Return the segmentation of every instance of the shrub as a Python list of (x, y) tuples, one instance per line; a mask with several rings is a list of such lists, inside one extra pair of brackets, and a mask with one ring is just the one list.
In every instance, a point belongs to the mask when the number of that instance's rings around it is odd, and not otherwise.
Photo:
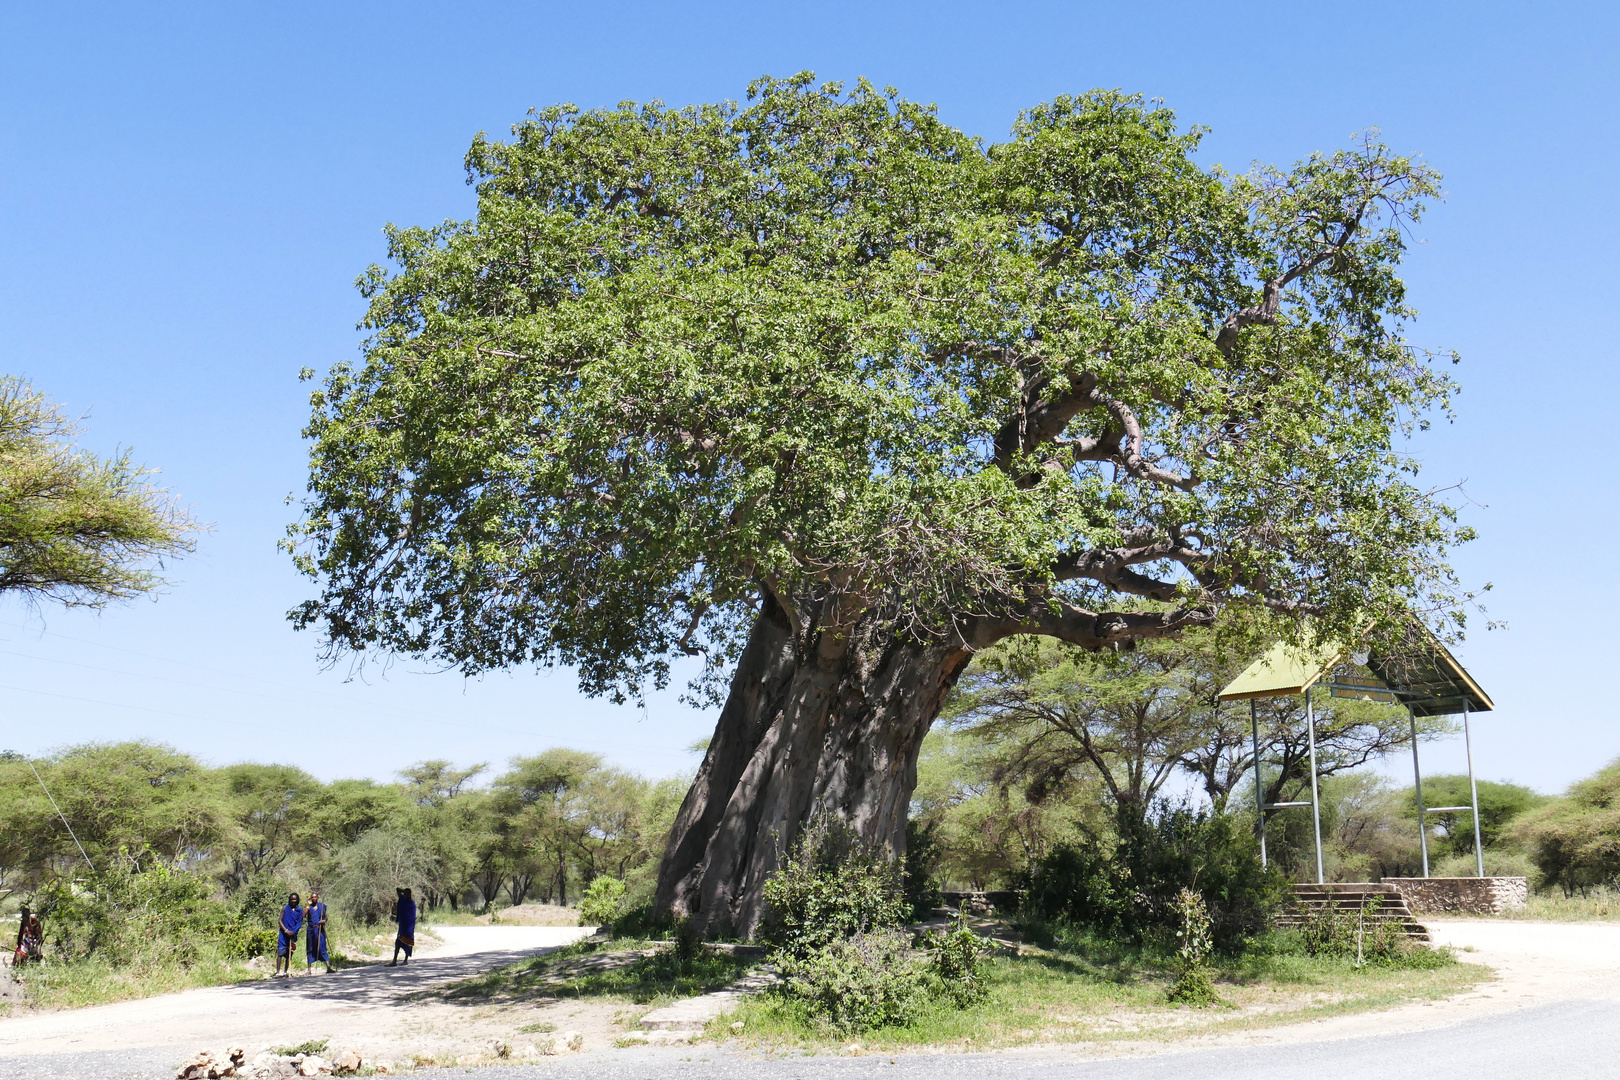
[(841, 940), (901, 924), (909, 912), (898, 875), (885, 850), (863, 844), (845, 824), (825, 819), (812, 823), (764, 886), (765, 915), (760, 935), (786, 958), (802, 959)]
[(1171, 1002), (1199, 1006), (1211, 1005), (1219, 1001), (1211, 980), (1208, 962), (1213, 948), (1212, 925), (1205, 903), (1201, 895), (1189, 888), (1182, 888), (1172, 905), (1177, 921), (1175, 958), (1178, 976), (1168, 995)]
[(1433, 950), (1419, 943), (1410, 941), (1392, 924), (1376, 917), (1380, 904), (1370, 896), (1359, 909), (1324, 907), (1308, 913), (1299, 932), (1302, 949), (1311, 956), (1353, 961), (1357, 963), (1386, 967), (1432, 968), (1455, 962), (1450, 953)]
[(33, 899), (44, 925), (47, 944), (56, 957), (69, 962), (94, 958), (119, 965), (139, 967), (171, 963), (188, 966), (210, 954), (233, 959), (262, 954), (274, 940), (274, 933), (246, 916), (239, 907), (216, 897), (216, 883), (201, 873), (172, 868), (149, 854), (138, 857), (126, 855), (78, 882), (58, 880), (45, 884)]
[(1620, 884), (1620, 759), (1588, 778), (1573, 785), (1565, 795), (1516, 819), (1511, 831), (1517, 841), (1525, 846), (1540, 872), (1543, 886), (1558, 885), (1567, 897), (1596, 886)]
[(690, 918), (684, 916), (676, 920), (671, 930), (672, 953), (683, 973), (689, 973), (692, 965), (702, 954), (703, 950), (703, 938)]
[(855, 1031), (904, 1024), (912, 1018), (924, 1000), (928, 973), (922, 953), (911, 947), (909, 936), (894, 929), (879, 929), (834, 940), (800, 957), (784, 956), (777, 964), (783, 980), (778, 993), (803, 1003), (810, 1013), (840, 1030)]
[(625, 881), (602, 875), (593, 880), (585, 892), (580, 905), (579, 926), (611, 926), (621, 914), (626, 892)]
[(914, 920), (926, 918), (934, 908), (942, 905), (943, 899), (937, 872), (944, 854), (937, 840), (937, 824), (933, 822), (924, 824), (915, 819), (908, 819), (906, 828), (907, 842), (902, 871), (904, 896)]
[(982, 999), (986, 993), (981, 970), (981, 960), (992, 948), (991, 942), (968, 927), (964, 916), (949, 932), (929, 934), (924, 943), (931, 957), (930, 968), (944, 994), (959, 1008), (964, 1008)]
[[(1484, 854), (1485, 871), (1487, 876), (1513, 876), (1524, 877), (1533, 882), (1537, 880), (1537, 868), (1529, 857), (1521, 853), (1487, 848)], [(1477, 872), (1477, 863), (1473, 852), (1462, 855), (1448, 856), (1434, 865), (1431, 872), (1435, 877), (1474, 877)]]
[(1288, 886), (1278, 871), (1261, 867), (1256, 839), (1237, 817), (1159, 802), (1146, 813), (1121, 812), (1113, 836), (1087, 835), (1074, 844), (1061, 846), (1035, 864), (1027, 879), (1026, 913), (1044, 920), (1064, 920), (1108, 934), (1138, 941), (1157, 933), (1172, 934), (1181, 926), (1175, 902), (1183, 889), (1193, 889), (1202, 899), (1210, 921), (1214, 947), (1230, 951), (1267, 927)]

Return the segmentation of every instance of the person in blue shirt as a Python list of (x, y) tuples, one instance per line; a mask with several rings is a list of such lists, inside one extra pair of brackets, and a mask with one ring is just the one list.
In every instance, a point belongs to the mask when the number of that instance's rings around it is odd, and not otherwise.
[(309, 896), (309, 902), (304, 912), (304, 924), (307, 929), (306, 946), (306, 972), (309, 973), (314, 963), (319, 961), (324, 963), (326, 972), (330, 973), (332, 969), (328, 951), (327, 930), (327, 907), (320, 899), (318, 892), (312, 890)]
[(398, 928), (396, 937), (394, 957), (389, 966), (394, 966), (400, 963), (400, 953), (403, 949), (405, 959), (404, 963), (408, 964), (414, 947), (414, 936), (417, 914), (417, 907), (410, 888), (397, 888), (394, 915)]
[(275, 977), (290, 977), (291, 962), (297, 942), (297, 938), (304, 920), (304, 916), (299, 897), (296, 893), (291, 893), (279, 916), (276, 965)]

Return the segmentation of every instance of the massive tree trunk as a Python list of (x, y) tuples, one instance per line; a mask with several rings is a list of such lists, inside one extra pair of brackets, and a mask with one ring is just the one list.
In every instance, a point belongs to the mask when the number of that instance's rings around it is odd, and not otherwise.
[(768, 595), (740, 660), (706, 757), (676, 819), (661, 862), (656, 903), (660, 913), (689, 916), (706, 933), (752, 937), (760, 922), (763, 883), (807, 822), (822, 813), (839, 817), (867, 841), (901, 854), (921, 742), (971, 653), (959, 640), (927, 642), (896, 634), (893, 622), (869, 614), (842, 628), (812, 627), (795, 632), (794, 619)]

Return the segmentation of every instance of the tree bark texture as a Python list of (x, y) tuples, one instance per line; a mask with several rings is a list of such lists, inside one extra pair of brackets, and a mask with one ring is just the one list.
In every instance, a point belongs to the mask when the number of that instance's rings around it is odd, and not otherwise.
[(739, 662), (705, 759), (676, 819), (660, 867), (656, 904), (659, 913), (689, 917), (704, 933), (750, 938), (760, 927), (763, 883), (808, 822), (825, 813), (843, 820), (867, 843), (883, 845), (897, 856), (904, 851), (906, 824), (922, 741), (972, 652), (959, 641), (921, 642), (895, 633), (893, 624), (878, 617), (856, 622), (846, 630), (822, 629), (795, 634), (792, 618), (768, 595)]

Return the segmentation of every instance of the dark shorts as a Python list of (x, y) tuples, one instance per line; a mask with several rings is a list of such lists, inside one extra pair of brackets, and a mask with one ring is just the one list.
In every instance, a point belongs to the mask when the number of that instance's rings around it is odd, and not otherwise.
[(309, 962), (320, 961), (324, 962), (328, 961), (328, 954), (326, 936), (324, 932), (311, 929), (308, 933), (306, 940), (306, 956)]
[(289, 934), (284, 930), (278, 930), (277, 957), (290, 957), (296, 948), (298, 933)]
[(396, 935), (395, 949), (403, 949), (407, 957), (411, 956), (414, 945), (414, 931), (408, 934), (402, 932)]

